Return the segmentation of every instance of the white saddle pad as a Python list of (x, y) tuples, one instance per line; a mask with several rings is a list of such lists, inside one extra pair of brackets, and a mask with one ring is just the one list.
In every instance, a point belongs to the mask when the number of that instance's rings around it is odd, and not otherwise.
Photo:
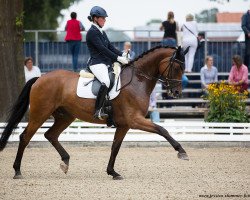
[[(96, 99), (96, 97), (92, 92), (92, 83), (93, 77), (88, 73), (86, 73), (83, 69), (80, 73), (80, 76), (78, 81), (77, 90), (77, 96), (83, 98), (87, 98)], [(119, 95), (120, 91), (121, 82), (119, 77), (119, 82), (118, 79), (119, 75), (121, 71), (121, 68), (119, 64), (114, 64), (115, 82), (113, 87), (109, 93), (110, 99), (111, 100), (115, 98)], [(118, 86), (117, 83), (117, 81), (118, 82)], [(118, 89), (119, 91), (117, 91)]]

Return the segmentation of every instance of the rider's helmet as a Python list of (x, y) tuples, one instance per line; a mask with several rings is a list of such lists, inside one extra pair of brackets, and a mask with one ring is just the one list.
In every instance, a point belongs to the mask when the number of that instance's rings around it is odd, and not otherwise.
[(90, 12), (90, 16), (88, 16), (88, 19), (91, 21), (93, 21), (94, 16), (99, 17), (108, 17), (107, 12), (103, 8), (98, 6), (94, 6), (91, 10)]

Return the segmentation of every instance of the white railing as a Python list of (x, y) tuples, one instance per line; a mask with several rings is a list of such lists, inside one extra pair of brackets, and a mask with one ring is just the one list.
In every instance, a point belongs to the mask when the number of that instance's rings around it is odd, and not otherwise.
[[(177, 121), (168, 121), (164, 123), (156, 123), (163, 127), (178, 141), (216, 141), (214, 142), (223, 141), (239, 141), (250, 142), (250, 123), (211, 123), (201, 122), (187, 121), (183, 122)], [(114, 134), (115, 132), (115, 128), (109, 128), (104, 125), (96, 124), (92, 124), (84, 122), (74, 122), (60, 135), (59, 140), (62, 141), (113, 141)], [(165, 139), (159, 135), (138, 130), (131, 129), (125, 137), (125, 141), (145, 141), (165, 141)], [(36, 134), (33, 136), (32, 141), (46, 141), (43, 134), (51, 127), (53, 123), (44, 123), (41, 128), (38, 129)], [(19, 136), (24, 130), (28, 123), (19, 123), (18, 127), (14, 131), (9, 140), (10, 141), (19, 141)], [(2, 132), (5, 124), (0, 122), (0, 133)]]

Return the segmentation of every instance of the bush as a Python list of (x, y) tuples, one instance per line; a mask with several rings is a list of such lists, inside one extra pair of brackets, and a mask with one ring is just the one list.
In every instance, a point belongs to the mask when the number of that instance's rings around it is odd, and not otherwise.
[(208, 115), (205, 121), (212, 122), (249, 122), (248, 117), (246, 110), (246, 105), (245, 100), (248, 96), (248, 92), (246, 91), (243, 93), (239, 93), (237, 88), (224, 82), (220, 82), (222, 83), (218, 83), (210, 84), (208, 88), (208, 92), (206, 96), (202, 96), (209, 101), (209, 110)]

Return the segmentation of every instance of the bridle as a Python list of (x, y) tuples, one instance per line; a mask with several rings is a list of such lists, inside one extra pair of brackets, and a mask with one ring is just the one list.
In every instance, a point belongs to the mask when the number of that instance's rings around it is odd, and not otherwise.
[[(160, 82), (166, 86), (167, 91), (168, 95), (173, 96), (173, 94), (171, 90), (172, 89), (181, 85), (182, 81), (177, 79), (167, 78), (168, 76), (172, 74), (173, 70), (174, 63), (178, 63), (180, 66), (182, 71), (184, 71), (184, 62), (176, 58), (176, 55), (177, 49), (172, 56), (171, 58), (166, 58), (161, 61), (160, 64), (165, 63), (169, 60), (170, 60), (169, 64), (166, 67), (162, 73), (157, 76), (149, 75), (144, 72), (140, 69), (136, 68), (136, 66), (132, 64), (133, 65), (127, 65), (126, 67), (122, 68), (122, 70), (120, 74), (122, 74), (122, 71), (127, 67), (131, 67), (132, 69), (132, 73), (131, 80), (126, 84), (119, 89), (116, 88), (117, 91), (121, 90), (131, 83), (134, 73), (145, 78), (149, 80), (155, 80)], [(167, 69), (169, 69), (167, 72), (166, 76), (164, 78), (164, 73), (165, 73)]]
[[(171, 89), (181, 84), (181, 80), (174, 79), (168, 78), (173, 72), (173, 67), (174, 63), (178, 63), (180, 66), (182, 71), (184, 71), (184, 62), (176, 58), (176, 51), (171, 58), (169, 63), (161, 74), (157, 77), (158, 81), (165, 85), (167, 88)], [(168, 58), (164, 58), (160, 63), (160, 65), (168, 61), (170, 59)], [(166, 75), (165, 77), (164, 74), (164, 73), (167, 71)], [(169, 69), (168, 72), (167, 69), (168, 69)]]
[[(181, 80), (174, 79), (170, 78), (166, 78), (168, 77), (172, 74), (173, 70), (174, 63), (178, 63), (183, 71), (184, 71), (184, 62), (176, 58), (176, 51), (175, 51), (171, 58), (167, 58), (163, 59), (160, 63), (160, 65), (164, 63), (165, 63), (170, 60), (169, 64), (166, 67), (161, 74), (160, 73), (157, 77), (150, 75), (145, 74), (143, 71), (139, 70), (138, 70), (139, 72), (137, 74), (144, 77), (149, 80), (153, 80), (153, 79), (160, 82), (165, 85), (167, 89), (171, 90), (171, 89), (176, 87), (180, 85), (181, 84)], [(166, 71), (167, 73), (165, 77), (164, 74)], [(167, 68), (168, 69), (170, 70), (167, 71)]]

